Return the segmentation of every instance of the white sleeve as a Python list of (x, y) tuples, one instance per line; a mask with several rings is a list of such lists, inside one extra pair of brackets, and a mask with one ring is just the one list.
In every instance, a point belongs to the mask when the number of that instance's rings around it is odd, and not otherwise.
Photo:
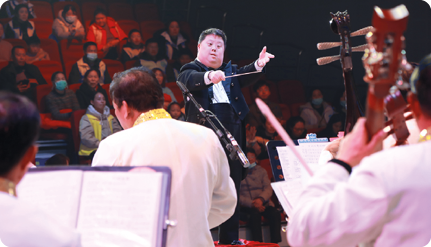
[(207, 71), (204, 75), (204, 81), (206, 85), (208, 85), (212, 84), (212, 83), (209, 78), (208, 75), (210, 72), (213, 72), (211, 71)]
[(120, 166), (122, 165), (117, 162), (117, 153), (115, 152), (116, 148), (110, 146), (108, 141), (107, 141), (109, 137), (106, 139), (101, 141), (92, 161), (91, 167), (92, 166)]
[(228, 161), (225, 153), (220, 143), (215, 134), (216, 133), (211, 133), (211, 137), (213, 138), (214, 146), (214, 153), (214, 166), (216, 166), (216, 171), (218, 171), (217, 177), (214, 186), (211, 203), (211, 206), (208, 217), (208, 223), (210, 229), (219, 225), (224, 222), (232, 216), (235, 210), (236, 205), (237, 201), (237, 195), (234, 183), (230, 176), (230, 170)]
[(262, 71), (265, 66), (263, 67), (259, 67), (257, 63), (258, 60), (256, 60), (254, 64), (256, 71)]
[(328, 163), (317, 172), (301, 195), (290, 219), (287, 233), (289, 243), (293, 246), (330, 246), (334, 247), (355, 246), (359, 243), (369, 241), (381, 232), (389, 201), (382, 179), (370, 170), (362, 169), (358, 169), (354, 176), (349, 177), (348, 172), (340, 165), (333, 163)]

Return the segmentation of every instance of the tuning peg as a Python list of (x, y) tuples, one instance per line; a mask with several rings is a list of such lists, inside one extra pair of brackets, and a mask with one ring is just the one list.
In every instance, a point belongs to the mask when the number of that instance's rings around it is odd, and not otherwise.
[(338, 56), (332, 56), (319, 58), (316, 60), (318, 65), (325, 65), (340, 59), (340, 55), (336, 55)]
[(369, 32), (373, 32), (375, 30), (374, 27), (370, 26), (366, 27), (351, 33), (350, 36), (353, 37), (358, 36), (365, 35)]
[(363, 44), (365, 45), (355, 46), (357, 47), (352, 47), (352, 52), (364, 52), (366, 48), (367, 49), (368, 48), (368, 44)]
[(343, 44), (340, 42), (321, 42), (323, 43), (318, 43), (317, 46), (318, 50), (324, 50), (340, 46)]

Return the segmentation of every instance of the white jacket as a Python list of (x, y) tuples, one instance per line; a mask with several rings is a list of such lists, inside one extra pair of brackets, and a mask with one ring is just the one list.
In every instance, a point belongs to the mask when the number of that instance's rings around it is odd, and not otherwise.
[(170, 199), (169, 219), (177, 221), (177, 226), (168, 228), (167, 246), (213, 246), (213, 240), (211, 236), (210, 229), (219, 225), (228, 219), (234, 212), (237, 198), (234, 184), (229, 175), (230, 171), (228, 161), (224, 151), (214, 132), (210, 129), (199, 125), (171, 119), (159, 119), (145, 122), (133, 127), (111, 135), (101, 142), (93, 160), (92, 166), (166, 166), (172, 169), (172, 181)]
[[(85, 33), (84, 28), (82, 24), (78, 18), (72, 23), (68, 23), (63, 17), (62, 14), (63, 10), (60, 10), (56, 19), (54, 20), (52, 28), (53, 29), (53, 33), (57, 38), (59, 41), (61, 40), (70, 38), (83, 39), (85, 38)], [(74, 29), (76, 30), (74, 36), (71, 36), (73, 28)]]
[(331, 106), (325, 102), (322, 103), (324, 109), (322, 117), (312, 106), (310, 102), (309, 102), (304, 105), (300, 106), (300, 116), (304, 119), (305, 123), (305, 127), (306, 129), (319, 128), (325, 128), (330, 118), (334, 113), (334, 112)]

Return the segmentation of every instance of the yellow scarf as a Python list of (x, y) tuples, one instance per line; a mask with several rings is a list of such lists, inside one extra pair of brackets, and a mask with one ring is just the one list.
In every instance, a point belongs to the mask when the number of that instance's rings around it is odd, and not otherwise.
[(16, 197), (17, 196), (16, 193), (15, 184), (9, 180), (4, 178), (0, 178), (0, 191), (8, 193), (8, 194)]
[(133, 126), (139, 125), (140, 124), (146, 121), (154, 120), (159, 119), (171, 119), (171, 117), (169, 113), (164, 110), (165, 109), (159, 108), (161, 109), (155, 109), (141, 114), (135, 122)]

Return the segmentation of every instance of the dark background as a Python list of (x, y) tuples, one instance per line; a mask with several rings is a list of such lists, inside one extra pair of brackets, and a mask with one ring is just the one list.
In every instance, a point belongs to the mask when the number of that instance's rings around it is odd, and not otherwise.
[[(401, 1), (397, 0), (305, 0), (264, 1), (260, 0), (222, 0), (218, 1), (198, 0), (166, 0), (155, 2), (159, 7), (163, 22), (171, 19), (188, 20), (193, 30), (195, 40), (203, 29), (210, 27), (222, 28), (228, 35), (226, 56), (232, 60), (245, 59), (255, 59), (265, 44), (269, 51), (277, 57), (268, 64), (266, 78), (272, 81), (277, 81), (287, 79), (300, 81), (306, 90), (316, 86), (322, 88), (326, 100), (330, 101), (337, 88), (343, 88), (343, 80), (340, 62), (337, 61), (325, 66), (318, 66), (315, 59), (319, 57), (339, 54), (338, 48), (322, 51), (317, 50), (316, 45), (319, 42), (339, 41), (339, 36), (333, 33), (329, 28), (330, 12), (343, 11), (347, 10), (350, 15), (352, 32), (371, 24), (374, 5), (385, 9), (394, 7), (400, 4), (405, 4), (410, 14), (407, 31), (405, 32), (407, 57), (409, 61), (419, 61), (422, 57), (431, 52), (431, 10), (428, 4), (420, 0)], [(367, 84), (363, 81), (364, 71), (361, 60), (362, 53), (355, 53), (353, 57), (353, 72), (359, 98), (365, 102)], [(365, 44), (364, 36), (352, 38), (352, 46)]]

